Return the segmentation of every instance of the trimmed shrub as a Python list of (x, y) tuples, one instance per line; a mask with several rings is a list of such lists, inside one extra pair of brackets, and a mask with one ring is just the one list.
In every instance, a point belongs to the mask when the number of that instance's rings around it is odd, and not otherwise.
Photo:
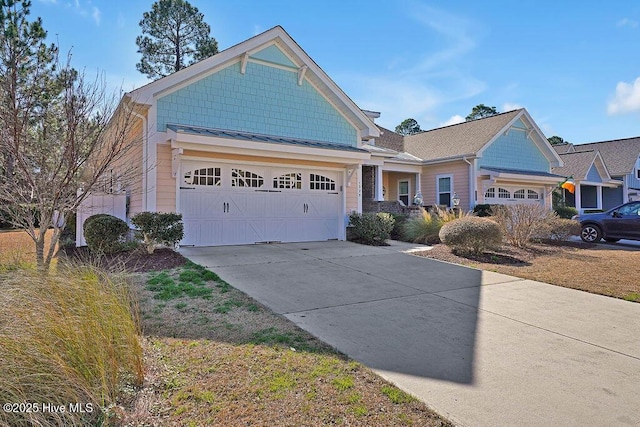
[(352, 229), (351, 233), (354, 241), (369, 245), (384, 245), (389, 238), (394, 225), (394, 219), (392, 215), (388, 213), (365, 213), (361, 214), (353, 213), (349, 216)]
[(555, 208), (554, 209), (555, 212), (560, 218), (571, 219), (573, 216), (578, 214), (578, 210), (577, 209), (573, 207), (563, 206), (559, 206)]
[(135, 215), (131, 218), (131, 222), (138, 228), (137, 235), (143, 242), (149, 254), (153, 253), (157, 245), (163, 245), (175, 247), (180, 240), (184, 237), (184, 228), (181, 214), (173, 213), (142, 212)]
[(438, 234), (443, 223), (441, 219), (436, 214), (432, 214), (423, 209), (420, 216), (411, 218), (406, 221), (402, 228), (402, 234), (403, 240), (415, 243), (428, 244), (432, 244), (439, 243), (440, 240)]
[(494, 214), (492, 218), (499, 224), (503, 235), (510, 244), (517, 247), (525, 247), (535, 238), (540, 236), (547, 228), (547, 222), (556, 217), (555, 213), (540, 204), (518, 204), (516, 205), (495, 205), (492, 210)]
[(563, 242), (568, 241), (571, 236), (579, 236), (581, 229), (579, 222), (569, 219), (557, 217), (553, 217), (548, 220), (546, 226), (545, 235), (540, 237), (545, 239)]
[(439, 233), (440, 240), (445, 244), (454, 250), (462, 252), (470, 252), (478, 254), (494, 247), (500, 246), (502, 239), (502, 233), (499, 225), (493, 220), (486, 218), (468, 216), (447, 223), (443, 225)]
[(87, 245), (92, 252), (100, 253), (104, 254), (117, 252), (122, 250), (129, 227), (124, 221), (114, 216), (107, 214), (97, 214), (87, 218), (83, 225), (83, 231)]

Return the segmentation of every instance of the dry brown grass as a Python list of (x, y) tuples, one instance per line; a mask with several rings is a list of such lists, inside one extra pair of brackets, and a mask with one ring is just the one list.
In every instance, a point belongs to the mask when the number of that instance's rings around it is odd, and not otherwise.
[[(35, 245), (33, 241), (26, 232), (13, 230), (9, 231), (2, 230), (0, 233), (0, 266), (26, 266), (28, 267), (35, 266)], [(45, 249), (49, 246), (51, 230), (45, 238)]]
[(618, 298), (640, 302), (640, 250), (615, 245), (570, 243), (568, 244), (535, 244), (527, 249), (522, 249), (505, 246), (501, 250), (490, 252), (483, 257), (474, 259), (467, 256), (454, 255), (446, 245), (436, 245), (432, 250), (423, 252), (419, 255), (519, 277)]

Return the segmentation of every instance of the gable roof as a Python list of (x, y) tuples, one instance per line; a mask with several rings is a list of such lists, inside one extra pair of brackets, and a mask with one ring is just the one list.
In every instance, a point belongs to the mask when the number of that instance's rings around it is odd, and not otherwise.
[(404, 137), (404, 150), (418, 157), (422, 158), (425, 162), (459, 158), (481, 156), (483, 150), (510, 128), (518, 119), (522, 119), (525, 124), (529, 129), (533, 141), (553, 166), (561, 165), (562, 161), (556, 152), (551, 148), (546, 138), (525, 109), (511, 111), (480, 119), (435, 129)]
[(629, 174), (633, 172), (637, 160), (640, 153), (640, 136), (631, 138), (573, 145), (576, 152), (595, 151), (599, 151), (611, 175), (616, 176)]
[(381, 147), (388, 148), (395, 151), (400, 152), (404, 152), (404, 140), (403, 136), (390, 130), (378, 125), (380, 131), (380, 135), (375, 141), (375, 145)]
[(552, 145), (552, 146), (557, 153), (560, 154), (564, 154), (568, 153), (575, 152), (574, 147), (574, 145), (570, 143), (560, 143), (562, 144), (558, 144)]
[[(373, 122), (335, 83), (292, 38), (281, 26), (276, 26), (264, 32), (181, 70), (125, 94), (125, 98), (130, 99), (139, 104), (151, 105), (156, 97), (167, 94), (195, 81), (203, 78), (232, 63), (246, 63), (252, 55), (275, 44), (298, 70), (298, 78), (307, 80), (337, 109), (358, 129), (362, 138), (367, 139), (379, 136), (379, 130)], [(272, 51), (269, 57), (273, 57)]]
[(564, 166), (560, 167), (556, 167), (552, 169), (552, 173), (568, 177), (572, 176), (575, 179), (581, 181), (588, 180), (587, 177), (592, 166), (595, 165), (603, 181), (609, 181), (611, 178), (606, 166), (599, 152), (592, 150), (575, 152), (560, 154), (560, 156), (564, 162)]

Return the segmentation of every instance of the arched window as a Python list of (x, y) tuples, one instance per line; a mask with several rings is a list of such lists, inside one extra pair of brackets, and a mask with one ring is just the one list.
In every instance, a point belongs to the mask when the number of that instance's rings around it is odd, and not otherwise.
[(539, 195), (536, 191), (532, 190), (528, 190), (528, 199), (539, 199)]
[(484, 198), (496, 198), (495, 189), (496, 188), (492, 187), (486, 190)]
[(240, 169), (232, 168), (231, 171), (231, 187), (241, 187), (258, 188), (263, 186), (264, 182), (263, 177), (253, 172)]
[(498, 198), (505, 199), (511, 198), (511, 195), (509, 191), (503, 188), (498, 188)]
[(519, 189), (513, 193), (513, 197), (516, 199), (525, 199), (525, 190), (523, 189)]
[(190, 185), (215, 186), (221, 186), (221, 168), (202, 168), (191, 171), (185, 172), (184, 176), (184, 180), (185, 184)]
[(302, 189), (302, 173), (286, 173), (273, 179), (273, 187), (277, 189)]
[(335, 191), (335, 181), (325, 176), (320, 175), (316, 174), (310, 174), (310, 190), (320, 190)]

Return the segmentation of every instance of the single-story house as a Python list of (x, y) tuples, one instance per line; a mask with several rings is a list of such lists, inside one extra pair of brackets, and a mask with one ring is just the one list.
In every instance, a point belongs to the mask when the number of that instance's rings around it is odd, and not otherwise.
[(125, 217), (144, 211), (181, 212), (186, 232), (181, 244), (198, 246), (345, 239), (349, 213), (368, 209), (367, 204), (392, 203), (412, 204), (417, 193), (422, 194), (424, 205), (460, 206), (465, 211), (480, 203), (538, 203), (551, 208), (551, 191), (565, 178), (552, 170), (565, 165), (527, 111), (523, 109), (403, 137), (374, 124), (380, 113), (360, 109), (279, 25), (182, 70), (127, 93), (121, 102), (122, 109), (134, 112), (138, 120), (131, 131), (131, 139), (142, 141), (141, 148), (131, 151), (125, 161), (141, 170), (134, 179), (119, 183), (127, 197)]
[(554, 173), (573, 175), (576, 180), (583, 181), (583, 185), (577, 186), (575, 195), (565, 194), (568, 204), (580, 210), (589, 209), (608, 209), (629, 201), (640, 200), (640, 137), (581, 144), (574, 144), (568, 143), (555, 145), (554, 148), (565, 162), (566, 169), (554, 169)]
[[(399, 199), (410, 203), (412, 194), (421, 192), (424, 204), (452, 207), (455, 199), (459, 199), (459, 206), (466, 210), (471, 209), (477, 204), (503, 204), (538, 203), (551, 208), (552, 204), (551, 192), (565, 177), (552, 172), (553, 168), (562, 166), (563, 162), (525, 108), (485, 118), (430, 130), (403, 137), (387, 129), (380, 128), (381, 136), (373, 139), (364, 145), (371, 153), (371, 161), (365, 161), (364, 181), (372, 181), (378, 185), (363, 185), (363, 199), (381, 202)], [(367, 166), (375, 162), (383, 164), (371, 168)], [(401, 163), (403, 170), (397, 170)]]

